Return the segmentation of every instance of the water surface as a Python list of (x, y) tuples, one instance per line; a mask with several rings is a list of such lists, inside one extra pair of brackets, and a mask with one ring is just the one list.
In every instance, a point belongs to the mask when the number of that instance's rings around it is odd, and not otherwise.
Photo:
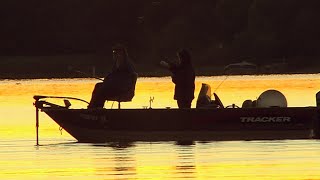
[[(91, 144), (79, 143), (63, 130), (43, 113), (40, 114), (40, 146), (35, 146), (35, 110), (32, 97), (37, 94), (45, 95), (66, 96), (78, 97), (89, 101), (94, 85), (97, 81), (93, 79), (42, 79), (38, 80), (0, 80), (0, 118), (1, 122), (0, 131), (0, 179), (215, 179), (320, 179), (320, 142), (316, 140), (249, 141), (220, 141), (183, 143), (179, 142), (140, 142)], [(203, 82), (209, 84), (214, 92), (218, 94), (225, 106), (234, 103), (240, 106), (245, 99), (256, 99), (264, 91), (268, 89), (276, 89), (282, 92), (286, 97), (290, 107), (299, 106), (316, 106), (315, 95), (320, 89), (320, 75), (316, 74), (306, 75), (249, 76), (233, 76), (197, 77), (195, 94), (196, 98)], [(137, 82), (136, 95), (131, 103), (122, 103), (122, 108), (143, 108), (143, 106), (150, 106), (149, 101), (150, 97), (154, 97), (153, 108), (178, 107), (173, 99), (173, 85), (169, 77), (164, 78), (139, 78)], [(86, 108), (86, 104), (72, 101), (72, 108)], [(107, 102), (104, 107), (111, 108), (113, 102)], [(195, 99), (191, 105), (195, 107)], [(115, 103), (112, 108), (117, 108)]]

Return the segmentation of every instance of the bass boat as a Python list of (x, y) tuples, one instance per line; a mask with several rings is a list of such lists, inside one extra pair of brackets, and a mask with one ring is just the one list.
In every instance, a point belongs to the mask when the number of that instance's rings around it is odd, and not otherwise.
[[(203, 83), (197, 101), (197, 107), (189, 109), (165, 108), (121, 109), (119, 104), (118, 109), (95, 108), (71, 109), (69, 99), (81, 101), (88, 103), (84, 100), (71, 97), (46, 96), (38, 95), (34, 96), (36, 111), (37, 143), (38, 145), (38, 136), (39, 110), (45, 113), (79, 142), (89, 142), (93, 143), (102, 142), (127, 141), (201, 141), (224, 140), (258, 140), (293, 139), (311, 139), (320, 137), (320, 115), (319, 106), (315, 107), (287, 107), (287, 103), (285, 98), (280, 91), (270, 90), (263, 92), (256, 101), (247, 100), (243, 102), (242, 107), (234, 105), (224, 107), (217, 94), (213, 93), (215, 99), (211, 100), (211, 95), (210, 86)], [(64, 100), (65, 105), (58, 105), (49, 101), (53, 98), (59, 98)], [(320, 102), (320, 93), (317, 93), (317, 102)]]

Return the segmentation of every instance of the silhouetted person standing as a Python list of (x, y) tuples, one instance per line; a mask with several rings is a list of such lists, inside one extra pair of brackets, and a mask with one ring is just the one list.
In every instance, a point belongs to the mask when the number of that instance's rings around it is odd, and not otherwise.
[(159, 63), (163, 66), (168, 68), (172, 73), (172, 80), (175, 85), (175, 89), (174, 98), (177, 102), (179, 108), (191, 108), (191, 104), (193, 99), (194, 99), (195, 81), (195, 74), (194, 69), (191, 62), (191, 57), (188, 51), (184, 49), (181, 50), (177, 52), (178, 59), (178, 63), (174, 63), (162, 61)]
[(133, 65), (130, 61), (128, 55), (127, 51), (125, 47), (121, 45), (117, 45), (112, 48), (113, 52), (114, 65), (111, 72), (105, 77), (103, 82), (97, 83), (92, 93), (92, 97), (90, 102), (88, 108), (102, 108), (106, 100), (114, 100), (121, 101), (123, 98), (125, 102), (126, 101), (131, 100), (134, 96), (135, 86), (137, 78), (137, 74)]

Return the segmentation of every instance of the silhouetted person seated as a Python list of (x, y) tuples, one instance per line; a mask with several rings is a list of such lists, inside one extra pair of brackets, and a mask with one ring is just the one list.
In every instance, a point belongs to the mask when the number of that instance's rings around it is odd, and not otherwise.
[(135, 92), (135, 87), (137, 79), (137, 74), (132, 63), (130, 62), (127, 51), (125, 47), (121, 45), (117, 45), (112, 48), (113, 52), (113, 57), (115, 61), (112, 70), (112, 72), (107, 75), (104, 79), (104, 81), (96, 84), (93, 91), (91, 100), (89, 104), (88, 108), (103, 108), (106, 100), (122, 102), (131, 101), (134, 96)]

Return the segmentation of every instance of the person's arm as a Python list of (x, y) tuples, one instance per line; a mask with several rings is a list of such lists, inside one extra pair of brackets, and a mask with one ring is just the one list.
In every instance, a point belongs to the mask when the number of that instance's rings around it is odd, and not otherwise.
[(160, 65), (163, 67), (167, 68), (169, 70), (173, 73), (177, 70), (178, 67), (177, 64), (174, 63), (169, 61), (160, 61)]
[(169, 63), (168, 63), (165, 61), (160, 61), (160, 64), (161, 66), (169, 69), (170, 67)]

